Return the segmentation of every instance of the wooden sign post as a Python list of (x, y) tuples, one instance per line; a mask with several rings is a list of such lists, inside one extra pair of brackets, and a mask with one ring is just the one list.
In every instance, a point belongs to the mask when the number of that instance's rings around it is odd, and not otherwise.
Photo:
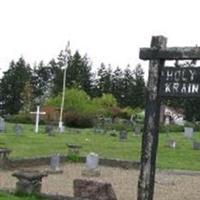
[(153, 200), (155, 178), (156, 162), (157, 149), (159, 137), (159, 121), (161, 98), (170, 96), (183, 97), (195, 97), (200, 96), (200, 68), (194, 67), (181, 67), (177, 66), (171, 67), (164, 67), (165, 60), (176, 60), (174, 61), (183, 60), (196, 60), (200, 59), (200, 47), (186, 47), (180, 48), (176, 47), (172, 48), (167, 48), (167, 39), (163, 36), (153, 36), (151, 43), (151, 48), (144, 48), (140, 49), (140, 59), (146, 60), (150, 60), (149, 69), (149, 75), (147, 87), (145, 116), (144, 129), (142, 140), (141, 166), (138, 184), (138, 200)]

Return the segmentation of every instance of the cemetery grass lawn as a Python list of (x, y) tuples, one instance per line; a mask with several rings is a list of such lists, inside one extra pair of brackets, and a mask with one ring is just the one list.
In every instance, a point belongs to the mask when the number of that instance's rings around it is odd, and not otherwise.
[(0, 192), (0, 200), (45, 200), (43, 197), (43, 199), (38, 197), (32, 196), (17, 196), (5, 193), (4, 192)]
[[(22, 134), (18, 136), (14, 133), (13, 128), (13, 124), (7, 124), (6, 134), (0, 134), (0, 143), (4, 142), (6, 147), (12, 149), (12, 153), (10, 154), (10, 158), (18, 159), (26, 157), (35, 157), (53, 155), (51, 154), (59, 153), (62, 155), (67, 155), (67, 144), (78, 144), (83, 146), (80, 151), (81, 155), (86, 156), (89, 152), (93, 152), (98, 153), (100, 157), (105, 158), (115, 158), (127, 160), (140, 160), (141, 137), (133, 135), (133, 133), (129, 133), (127, 141), (119, 142), (119, 137), (112, 137), (108, 134), (94, 133), (92, 129), (78, 129), (82, 133), (77, 133), (76, 129), (67, 129), (65, 133), (55, 133), (55, 136), (49, 136), (44, 133), (44, 126), (40, 126), (40, 133), (36, 134), (33, 130), (35, 125), (23, 125), (24, 129)], [(163, 169), (173, 169), (196, 170), (200, 170), (200, 151), (192, 149), (192, 140), (184, 138), (183, 133), (171, 133), (168, 135), (160, 132), (159, 140), (159, 144), (157, 162), (157, 167)], [(177, 144), (177, 149), (172, 149), (166, 146), (168, 139), (175, 139)], [(193, 137), (198, 141), (200, 141), (200, 133), (199, 132)]]

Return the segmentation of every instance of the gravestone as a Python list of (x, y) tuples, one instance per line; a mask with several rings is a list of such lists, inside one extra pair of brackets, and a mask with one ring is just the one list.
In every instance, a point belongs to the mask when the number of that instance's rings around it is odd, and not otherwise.
[(0, 133), (5, 131), (5, 121), (1, 116), (0, 119)]
[(91, 177), (96, 176), (100, 176), (100, 169), (98, 167), (99, 160), (99, 156), (96, 154), (92, 152), (93, 153), (88, 154), (86, 158), (86, 167), (83, 169), (82, 174), (83, 176), (87, 176)]
[(14, 125), (13, 129), (16, 135), (20, 135), (21, 134), (23, 129), (21, 125), (17, 123), (17, 124)]
[(53, 131), (54, 129), (52, 125), (46, 125), (45, 128), (45, 133), (49, 134), (48, 135), (48, 136), (52, 136), (53, 135)]
[(53, 155), (51, 158), (50, 165), (51, 169), (56, 171), (59, 170), (59, 166), (60, 158), (59, 154), (55, 154), (57, 155)]
[(200, 150), (200, 142), (193, 141), (193, 149), (196, 150)]
[(192, 138), (193, 134), (193, 128), (189, 127), (184, 127), (184, 136), (188, 138)]
[(141, 135), (141, 127), (137, 125), (136, 127), (135, 125), (135, 135)]
[(5, 169), (8, 165), (9, 163), (8, 156), (11, 152), (11, 150), (6, 148), (0, 148), (0, 167), (1, 169)]
[(169, 148), (174, 148), (175, 150), (176, 146), (176, 141), (174, 140), (168, 140), (167, 145)]
[(99, 127), (95, 128), (94, 129), (94, 133), (105, 133), (105, 130), (101, 128), (97, 128)]
[(128, 131), (123, 130), (119, 132), (119, 137), (120, 141), (124, 141), (127, 140), (128, 135), (127, 132)]
[(86, 198), (92, 200), (117, 200), (116, 194), (115, 193), (113, 189), (111, 184), (109, 183), (98, 182), (90, 180), (75, 179), (73, 183), (74, 191), (74, 195), (75, 197), (84, 198), (84, 199)]
[(61, 171), (59, 166), (60, 164), (60, 155), (58, 154), (54, 154), (56, 155), (51, 156), (50, 163), (50, 170), (47, 170), (48, 173), (51, 174), (63, 173), (62, 169)]

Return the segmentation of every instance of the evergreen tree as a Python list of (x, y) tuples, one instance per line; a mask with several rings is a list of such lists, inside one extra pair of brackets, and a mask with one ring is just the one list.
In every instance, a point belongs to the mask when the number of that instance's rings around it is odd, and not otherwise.
[(11, 114), (15, 114), (19, 112), (23, 104), (22, 98), (21, 97), (21, 93), (23, 92), (25, 85), (27, 81), (30, 81), (31, 75), (31, 69), (30, 67), (25, 61), (22, 57), (15, 63), (13, 60), (10, 64), (9, 69), (5, 72), (3, 77), (1, 81), (1, 93), (4, 104), (5, 110), (5, 112)]
[(77, 50), (74, 55), (69, 57), (68, 59), (68, 63), (66, 73), (66, 85), (68, 88), (75, 87), (82, 89), (88, 94), (92, 93), (91, 92), (91, 80), (92, 76), (91, 71), (91, 65), (86, 55), (83, 58)]
[(65, 84), (67, 88), (76, 87), (82, 89), (89, 94), (91, 93), (91, 84), (92, 86), (91, 80), (92, 76), (91, 69), (91, 65), (87, 56), (86, 55), (82, 57), (78, 51), (75, 52), (72, 56), (71, 51), (69, 47), (69, 42), (65, 50), (62, 50), (58, 56), (57, 61), (53, 60), (49, 63), (49, 67), (51, 68), (52, 76), (52, 83), (53, 81), (52, 88), (52, 94), (55, 95), (62, 91), (63, 87), (63, 75), (64, 71), (63, 67), (67, 67), (66, 70), (66, 82)]
[(62, 91), (63, 87), (63, 76), (64, 72), (62, 68), (67, 66), (68, 64), (69, 66), (69, 62), (71, 55), (70, 44), (69, 41), (65, 49), (66, 50), (61, 50), (61, 51), (57, 58), (57, 62), (55, 59), (52, 59), (49, 63), (49, 67), (51, 70), (51, 77), (52, 75), (51, 83), (52, 81), (51, 87), (51, 91), (52, 95), (56, 96), (57, 95)]
[(145, 85), (144, 76), (144, 72), (140, 64), (138, 64), (135, 69), (133, 73), (134, 73), (135, 79), (135, 86), (133, 91), (134, 93), (134, 98), (133, 100), (134, 104), (133, 102), (134, 107), (139, 107), (144, 108), (145, 100)]
[(118, 66), (114, 71), (112, 77), (112, 93), (117, 100), (117, 102), (118, 102), (120, 106), (122, 106), (125, 98), (123, 82), (123, 72)]
[(33, 103), (33, 94), (32, 87), (30, 81), (27, 81), (25, 84), (24, 88), (21, 94), (20, 94), (22, 102), (22, 106), (23, 105), (20, 111), (24, 113), (24, 114), (28, 114), (29, 116)]
[(103, 63), (101, 63), (101, 65), (97, 73), (98, 77), (97, 83), (100, 95), (102, 95), (104, 93), (111, 93), (112, 91), (112, 70), (110, 65), (107, 69)]
[(39, 100), (40, 102), (44, 102), (45, 98), (49, 96), (50, 94), (51, 85), (52, 79), (52, 71), (50, 67), (44, 65), (43, 61), (41, 61), (38, 66), (34, 66), (34, 70), (33, 68), (31, 83), (33, 92), (33, 98)]
[(57, 96), (62, 90), (63, 80), (63, 72), (61, 68), (53, 58), (49, 63), (49, 65), (48, 65), (51, 71), (51, 93), (53, 96)]
[(125, 107), (129, 106), (131, 107), (135, 107), (134, 102), (133, 98), (134, 99), (135, 98), (134, 93), (134, 88), (136, 87), (136, 83), (133, 72), (130, 70), (130, 66), (128, 65), (125, 69), (123, 73), (122, 88), (121, 88), (123, 96), (123, 101), (121, 102), (121, 106)]

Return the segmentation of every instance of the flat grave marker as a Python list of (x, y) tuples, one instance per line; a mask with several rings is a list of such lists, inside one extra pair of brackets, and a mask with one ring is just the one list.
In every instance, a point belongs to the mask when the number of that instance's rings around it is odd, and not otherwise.
[(196, 150), (200, 150), (200, 142), (193, 141), (193, 149)]

